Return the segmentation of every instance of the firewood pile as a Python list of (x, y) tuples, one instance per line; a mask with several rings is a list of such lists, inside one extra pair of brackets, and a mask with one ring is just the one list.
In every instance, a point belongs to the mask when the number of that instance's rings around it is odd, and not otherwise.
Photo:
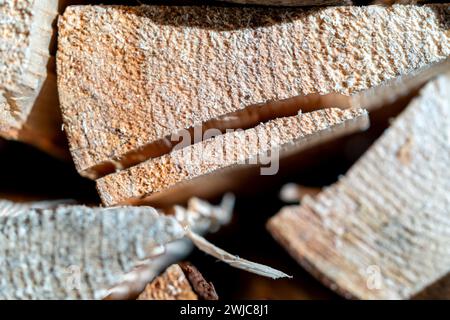
[(450, 299), (450, 4), (416, 1), (284, 0), (170, 1), (166, 3), (81, 0), (0, 0), (0, 261), (0, 299), (128, 299), (151, 300), (294, 299)]

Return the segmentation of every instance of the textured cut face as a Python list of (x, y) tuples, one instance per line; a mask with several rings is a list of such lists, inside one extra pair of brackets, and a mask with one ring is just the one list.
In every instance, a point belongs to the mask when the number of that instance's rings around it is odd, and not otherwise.
[(5, 0), (0, 3), (0, 113), (0, 136), (17, 139), (19, 134), (38, 98), (41, 88), (47, 76), (47, 64), (49, 63), (50, 53), (49, 49), (53, 34), (52, 24), (58, 15), (58, 0)]
[(21, 115), (21, 111), (17, 107), (12, 96), (11, 92), (17, 92), (21, 77), (26, 66), (27, 52), (30, 43), (31, 25), (33, 17), (33, 13), (32, 9), (34, 0), (5, 0), (0, 5), (0, 36), (2, 40), (0, 43), (0, 130), (5, 131), (10, 127), (18, 128), (20, 125), (19, 119)]
[(450, 218), (449, 211), (450, 197), (449, 192), (450, 172), (447, 168), (450, 158), (450, 74), (446, 73), (429, 82), (383, 134), (338, 182), (328, 187), (313, 197), (305, 197), (299, 206), (285, 207), (269, 221), (268, 228), (272, 234), (300, 264), (305, 266), (327, 285), (345, 295), (362, 299), (408, 299), (447, 274), (450, 264), (449, 239), (448, 235)]
[(115, 162), (128, 154), (182, 130), (195, 127), (253, 105), (305, 95), (337, 93), (351, 95), (445, 58), (450, 54), (450, 46), (447, 29), (440, 23), (444, 6), (405, 6), (333, 7), (310, 10), (300, 9), (142, 6), (138, 7), (70, 7), (59, 21), (60, 32), (58, 58), (59, 89), (63, 114), (74, 160), (79, 171), (84, 175), (90, 170), (96, 175), (95, 166)]

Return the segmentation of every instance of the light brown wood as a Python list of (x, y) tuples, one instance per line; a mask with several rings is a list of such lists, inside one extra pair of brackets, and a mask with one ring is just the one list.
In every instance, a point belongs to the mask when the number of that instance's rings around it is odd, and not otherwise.
[(177, 264), (173, 264), (166, 269), (163, 274), (159, 276), (146, 286), (145, 290), (139, 295), (138, 300), (198, 300), (198, 296), (193, 290), (181, 267)]
[(218, 118), (233, 114), (239, 118), (239, 113), (273, 100), (281, 100), (300, 96), (333, 94), (327, 107), (348, 107), (351, 96), (396, 78), (404, 76), (448, 57), (450, 53), (449, 32), (444, 22), (446, 5), (400, 6), (335, 7), (311, 9), (212, 7), (177, 7), (151, 6), (129, 7), (88, 6), (70, 7), (59, 21), (58, 68), (58, 85), (63, 116), (73, 158), (79, 172), (93, 179), (168, 152), (165, 139), (181, 130), (203, 125), (228, 127)]
[(299, 263), (333, 289), (347, 296), (365, 299), (403, 299), (412, 297), (450, 272), (450, 210), (450, 173), (448, 166), (450, 159), (450, 73), (428, 83), (392, 125), (339, 182), (327, 188), (313, 199), (305, 198), (300, 206), (285, 207), (268, 222), (268, 229), (272, 234)]
[[(151, 202), (161, 196), (167, 196), (172, 192), (179, 192), (185, 197), (190, 197), (191, 189), (189, 183), (200, 185), (204, 185), (208, 188), (213, 188), (213, 184), (205, 184), (203, 180), (194, 179), (199, 178), (209, 179), (211, 173), (224, 174), (221, 170), (226, 169), (232, 169), (237, 166), (261, 163), (266, 164), (265, 169), (270, 170), (279, 158), (333, 138), (358, 130), (366, 129), (368, 125), (367, 111), (360, 109), (325, 109), (290, 117), (279, 118), (246, 130), (230, 132), (172, 152), (155, 159), (151, 159), (133, 167), (104, 177), (97, 180), (97, 188), (104, 204), (108, 206), (123, 203)], [(270, 164), (261, 156), (270, 153)]]
[(67, 144), (61, 129), (62, 121), (59, 106), (56, 83), (55, 62), (51, 55), (51, 47), (56, 32), (53, 27), (60, 8), (66, 1), (50, 0), (34, 0), (30, 1), (20, 0), (5, 0), (0, 9), (0, 20), (8, 22), (0, 24), (0, 39), (1, 43), (0, 58), (0, 136), (9, 139), (24, 141), (58, 157), (63, 158), (68, 156)]

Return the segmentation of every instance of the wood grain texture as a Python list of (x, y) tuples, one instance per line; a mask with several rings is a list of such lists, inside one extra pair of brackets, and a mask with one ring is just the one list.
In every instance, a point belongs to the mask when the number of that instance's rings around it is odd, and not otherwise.
[(58, 66), (58, 85), (65, 127), (76, 166), (80, 173), (87, 175), (92, 168), (106, 163), (114, 165), (129, 153), (183, 130), (200, 125), (209, 120), (269, 101), (311, 94), (324, 94), (335, 92), (345, 95), (355, 94), (448, 57), (450, 52), (447, 5), (397, 6), (337, 7), (310, 9), (291, 8), (183, 7), (146, 6), (134, 7), (112, 6), (71, 6), (59, 21)]
[(136, 166), (104, 177), (97, 180), (97, 188), (104, 204), (108, 206), (132, 201), (138, 201), (150, 197), (155, 193), (160, 193), (178, 185), (223, 169), (246, 164), (257, 164), (262, 155), (272, 152), (275, 162), (279, 154), (298, 151), (329, 139), (358, 130), (366, 129), (368, 125), (367, 111), (360, 109), (326, 109), (290, 117), (279, 118), (250, 129), (231, 132), (174, 151), (158, 158), (148, 160)]
[(61, 131), (62, 120), (60, 114), (56, 84), (55, 63), (51, 56), (51, 45), (55, 35), (54, 23), (57, 17), (59, 7), (66, 1), (50, 0), (5, 0), (0, 5), (0, 77), (0, 136), (9, 139), (20, 140), (31, 144), (58, 157), (64, 157), (68, 156), (65, 138)]
[(349, 171), (344, 177), (314, 198), (306, 198), (300, 206), (285, 207), (268, 222), (268, 229), (273, 235), (299, 263), (333, 289), (347, 296), (365, 299), (409, 299), (448, 273), (450, 269), (450, 194), (450, 172), (447, 167), (450, 160), (450, 74), (445, 74), (429, 83), (383, 135)]
[(198, 300), (198, 296), (193, 290), (189, 281), (186, 277), (181, 267), (177, 264), (173, 264), (166, 269), (164, 273), (155, 279), (149, 284), (146, 287), (144, 291), (139, 295), (138, 300)]
[[(4, 299), (98, 299), (104, 297), (109, 289), (120, 282), (123, 275), (131, 271), (138, 261), (150, 256), (152, 246), (159, 246), (158, 240), (168, 230), (174, 236), (178, 231), (170, 229), (173, 224), (168, 220), (160, 221), (154, 208), (120, 208), (107, 211), (79, 206), (67, 206), (55, 209), (39, 210), (25, 210), (0, 217), (1, 226), (0, 231), (1, 246), (0, 273), (1, 277), (0, 288), (0, 296)], [(163, 225), (166, 221), (166, 229), (158, 228), (157, 223)], [(157, 231), (152, 236), (151, 230)]]
[(192, 244), (184, 238), (185, 227), (201, 234), (218, 229), (223, 224), (230, 220), (230, 208), (216, 207), (197, 199), (192, 199), (187, 208), (176, 207), (176, 216), (163, 214), (152, 207), (119, 207), (107, 209), (72, 205), (62, 202), (13, 203), (8, 201), (0, 201), (0, 295), (1, 299), (95, 299), (106, 298), (113, 299), (129, 297), (142, 291), (147, 283), (162, 272), (167, 266), (184, 257), (192, 250)]

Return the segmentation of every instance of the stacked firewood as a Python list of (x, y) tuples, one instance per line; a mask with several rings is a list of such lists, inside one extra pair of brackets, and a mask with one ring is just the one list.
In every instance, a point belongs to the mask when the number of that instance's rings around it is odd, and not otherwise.
[[(197, 198), (214, 199), (231, 190), (239, 197), (250, 184), (256, 194), (266, 187), (261, 176), (274, 176), (292, 170), (286, 159), (297, 159), (293, 166), (303, 166), (337, 155), (354, 136), (371, 129), (392, 115), (393, 108), (402, 109), (381, 135), (337, 182), (320, 189), (290, 184), (280, 191), (283, 199), (300, 203), (280, 208), (264, 228), (247, 232), (269, 233), (300, 265), (325, 285), (347, 298), (374, 299), (406, 299), (426, 296), (450, 271), (450, 133), (450, 4), (380, 4), (357, 6), (346, 0), (235, 0), (241, 5), (133, 5), (100, 5), (90, 1), (26, 0), (0, 1), (0, 137), (29, 144), (64, 162), (73, 163), (79, 175), (95, 181), (100, 203), (83, 204), (78, 201), (0, 201), (0, 297), (18, 299), (54, 298), (161, 299), (218, 299), (215, 288), (193, 265), (182, 262), (195, 247), (239, 269), (271, 278), (284, 278), (284, 285), (294, 281), (281, 271), (234, 256), (201, 237), (230, 222), (235, 198), (227, 193), (218, 207)], [(446, 299), (445, 289), (433, 296)]]

